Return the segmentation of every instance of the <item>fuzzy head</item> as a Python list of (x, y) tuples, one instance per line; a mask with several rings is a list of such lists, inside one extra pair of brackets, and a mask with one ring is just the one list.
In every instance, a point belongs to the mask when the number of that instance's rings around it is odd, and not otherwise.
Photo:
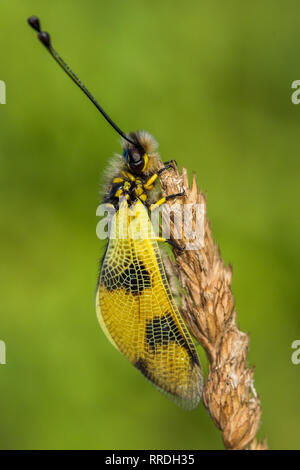
[(129, 167), (132, 173), (139, 175), (148, 173), (153, 165), (153, 158), (157, 156), (156, 150), (158, 145), (154, 138), (148, 133), (144, 131), (137, 131), (129, 134), (129, 139), (135, 143), (133, 144), (122, 138), (123, 156)]

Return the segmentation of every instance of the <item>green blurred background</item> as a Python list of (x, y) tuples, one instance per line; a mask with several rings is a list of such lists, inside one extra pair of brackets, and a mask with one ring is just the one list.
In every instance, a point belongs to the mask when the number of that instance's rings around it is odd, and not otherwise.
[(249, 362), (256, 365), (256, 388), (262, 400), (263, 415), (260, 436), (267, 436), (270, 447), (275, 449), (300, 448), (299, 421), (300, 366), (291, 363), (291, 343), (300, 337), (299, 299), (299, 178), (300, 174), (299, 141), (300, 107), (291, 103), (291, 82), (300, 78), (299, 33), (300, 5), (295, 1), (255, 1), (250, 4), (240, 1), (126, 1), (66, 0), (53, 2), (1, 0), (0, 78), (7, 85), (7, 105), (0, 105), (1, 263), (1, 297), (0, 338), (7, 344), (7, 364), (0, 366), (0, 447), (8, 449), (48, 448), (151, 449), (214, 449), (223, 447), (220, 435), (202, 405), (193, 412), (182, 411), (153, 388), (109, 343), (98, 326), (94, 306), (94, 296), (99, 258), (103, 248), (95, 233), (100, 175), (109, 157), (119, 149), (119, 138), (47, 53), (26, 23), (27, 17), (33, 14), (40, 16), (43, 28), (52, 34), (53, 44), (111, 115), (124, 130), (146, 129), (156, 137), (164, 160), (175, 158), (179, 164), (197, 172), (199, 185), (208, 195), (208, 215), (225, 260), (233, 264), (234, 274), (233, 286), (240, 329), (251, 333)]

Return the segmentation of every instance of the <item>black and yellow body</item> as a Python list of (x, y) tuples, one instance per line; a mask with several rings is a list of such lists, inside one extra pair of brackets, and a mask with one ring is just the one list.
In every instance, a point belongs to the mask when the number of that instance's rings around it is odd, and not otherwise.
[[(142, 155), (146, 163), (138, 173), (134, 172), (126, 161), (108, 186), (104, 201), (117, 209), (114, 226), (114, 234), (110, 236), (100, 270), (96, 299), (96, 305), (99, 322), (110, 341), (151, 382), (185, 408), (194, 408), (200, 402), (202, 385), (202, 375), (197, 353), (189, 333), (182, 319), (170, 290), (158, 243), (165, 240), (155, 236), (148, 211), (165, 202), (166, 198), (162, 198), (156, 203), (148, 203), (154, 183), (160, 175), (156, 172), (149, 173), (149, 168), (157, 157), (157, 153)], [(143, 138), (152, 139), (148, 134), (142, 133)]]
[(182, 320), (171, 292), (157, 241), (167, 241), (154, 235), (148, 213), (170, 199), (184, 194), (180, 193), (161, 198), (154, 203), (152, 191), (161, 172), (169, 168), (171, 164), (166, 164), (162, 170), (157, 171), (157, 164), (160, 158), (156, 150), (157, 145), (152, 136), (142, 131), (135, 133), (125, 134), (108, 115), (81, 81), (52, 46), (49, 33), (41, 30), (40, 21), (35, 15), (27, 19), (29, 24), (38, 34), (38, 38), (56, 62), (89, 99), (106, 120), (123, 139), (123, 158), (120, 157), (117, 168), (113, 164), (111, 175), (107, 175), (109, 181), (105, 191), (104, 202), (113, 206), (116, 210), (114, 229), (115, 237), (110, 237), (102, 263), (98, 283), (96, 298), (97, 313), (101, 326), (110, 340), (143, 374), (147, 378), (161, 390), (176, 400), (178, 404), (188, 408), (194, 408), (200, 402), (202, 389), (202, 375), (197, 353), (189, 333)]

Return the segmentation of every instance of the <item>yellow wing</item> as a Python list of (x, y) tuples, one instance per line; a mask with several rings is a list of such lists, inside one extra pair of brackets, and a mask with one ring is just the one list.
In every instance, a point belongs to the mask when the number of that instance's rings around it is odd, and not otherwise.
[[(134, 206), (134, 217), (124, 215), (124, 209), (128, 209), (125, 201), (116, 216), (115, 239), (110, 239), (103, 261), (96, 298), (97, 315), (102, 328), (112, 343), (141, 371), (143, 375), (160, 389), (175, 400), (178, 405), (191, 409), (198, 405), (202, 391), (202, 375), (197, 353), (192, 340), (182, 320), (170, 291), (157, 242), (153, 236), (151, 223), (146, 208), (139, 200)], [(130, 222), (128, 228), (123, 227), (124, 221)]]

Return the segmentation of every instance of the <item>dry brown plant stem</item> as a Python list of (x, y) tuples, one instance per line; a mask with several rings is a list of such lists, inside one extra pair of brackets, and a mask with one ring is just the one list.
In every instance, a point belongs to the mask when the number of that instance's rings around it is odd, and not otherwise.
[[(232, 275), (231, 267), (226, 267), (221, 257), (220, 252), (212, 237), (210, 225), (206, 218), (206, 197), (197, 188), (195, 175), (190, 189), (186, 168), (179, 174), (177, 167), (173, 170), (162, 172), (160, 179), (163, 196), (177, 193), (184, 190), (186, 196), (168, 201), (170, 207), (180, 204), (202, 204), (204, 209), (204, 242), (195, 250), (174, 250), (175, 261), (170, 259), (172, 267), (179, 279), (181, 286), (185, 289), (181, 296), (182, 303), (181, 308), (182, 315), (190, 331), (195, 338), (205, 349), (209, 363), (209, 371), (203, 393), (203, 402), (216, 426), (221, 430), (224, 444), (227, 449), (243, 449), (260, 450), (267, 449), (266, 441), (260, 443), (255, 439), (260, 424), (261, 412), (260, 400), (254, 388), (254, 370), (246, 366), (249, 342), (249, 336), (239, 330), (236, 324), (236, 315), (231, 287)], [(182, 240), (175, 240), (174, 235), (174, 223), (171, 223), (171, 239), (181, 246), (185, 246), (188, 241), (184, 233)]]

